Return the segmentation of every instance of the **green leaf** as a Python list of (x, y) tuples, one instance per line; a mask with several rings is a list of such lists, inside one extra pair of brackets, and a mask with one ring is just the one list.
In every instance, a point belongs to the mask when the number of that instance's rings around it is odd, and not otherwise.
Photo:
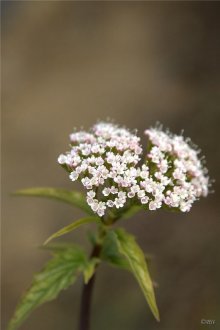
[(33, 281), (31, 286), (24, 295), (17, 307), (15, 311), (14, 315), (9, 324), (8, 330), (14, 330), (18, 328), (24, 320), (28, 317), (30, 313), (40, 305), (48, 301), (55, 299), (61, 290), (65, 289), (71, 285), (75, 281), (77, 276), (79, 272), (83, 270), (87, 262), (87, 258), (84, 251), (77, 247), (67, 247), (60, 250), (56, 249), (53, 258), (48, 262), (40, 273), (36, 274)]
[[(97, 266), (100, 262), (100, 259), (96, 257), (93, 257), (89, 259), (85, 259), (85, 264), (84, 262), (83, 270), (84, 282), (87, 284), (90, 279), (93, 275)], [(68, 249), (79, 249), (79, 247), (77, 245), (69, 243), (60, 242), (55, 244), (54, 243), (42, 246), (41, 248), (52, 251), (53, 252), (60, 252), (64, 251)]]
[(83, 271), (84, 279), (85, 284), (87, 284), (95, 272), (96, 266), (99, 264), (100, 260), (101, 259), (96, 258), (92, 258), (87, 262)]
[(99, 218), (94, 216), (95, 217), (88, 217), (82, 218), (76, 221), (69, 225), (64, 227), (55, 233), (50, 236), (45, 242), (44, 245), (45, 245), (50, 241), (55, 238), (59, 237), (72, 231), (80, 226), (84, 224), (87, 224), (93, 222), (99, 222), (100, 224), (100, 220)]
[(65, 189), (55, 188), (43, 187), (39, 187), (41, 188), (31, 188), (27, 189), (19, 190), (14, 193), (14, 195), (23, 196), (44, 197), (54, 199), (65, 202), (79, 208), (87, 213), (91, 215), (95, 215), (87, 203), (84, 195), (79, 192), (66, 190)]
[(152, 312), (155, 317), (159, 322), (159, 313), (156, 302), (153, 286), (148, 269), (143, 251), (141, 249), (136, 242), (134, 237), (126, 232), (125, 230), (121, 229), (114, 230), (118, 248), (121, 254), (125, 256), (129, 263), (132, 271), (138, 282), (142, 290)]
[(64, 252), (68, 250), (83, 250), (77, 245), (72, 243), (62, 242), (51, 243), (46, 245), (44, 245), (40, 246), (41, 249), (50, 251), (52, 253), (57, 254), (55, 253), (60, 253)]
[(117, 243), (115, 237), (115, 235), (113, 231), (109, 231), (105, 237), (103, 244), (103, 247), (101, 253), (101, 258), (102, 260), (107, 262), (111, 265), (121, 269), (130, 270), (130, 266), (126, 258), (122, 256), (118, 249)]

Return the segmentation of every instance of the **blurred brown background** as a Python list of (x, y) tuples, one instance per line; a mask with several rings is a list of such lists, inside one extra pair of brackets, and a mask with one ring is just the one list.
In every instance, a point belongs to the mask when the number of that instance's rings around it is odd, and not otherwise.
[[(151, 273), (159, 285), (156, 293), (161, 316), (160, 324), (154, 320), (134, 279), (129, 274), (104, 266), (99, 269), (93, 303), (92, 330), (196, 330), (208, 327), (200, 324), (202, 319), (213, 319), (217, 321), (211, 329), (220, 329), (220, 286), (219, 237), (220, 233), (219, 216), (219, 127), (220, 121), (219, 102), (219, 42), (220, 2), (99, 2), (7, 1), (2, 3), (2, 78), (3, 177), (3, 214), (4, 221), (2, 229), (3, 247), (2, 263), (3, 267), (2, 290), (3, 303), (2, 320), (2, 330), (11, 316), (19, 297), (31, 281), (33, 273), (39, 270), (48, 258), (48, 253), (37, 249), (51, 233), (81, 216), (81, 212), (68, 206), (47, 200), (10, 197), (10, 193), (20, 188), (36, 186), (75, 187), (56, 162), (58, 154), (68, 149), (68, 135), (75, 126), (88, 128), (99, 119), (113, 118), (117, 122), (130, 128), (138, 128), (140, 133), (158, 120), (175, 132), (185, 129), (185, 134), (201, 147), (206, 156), (211, 178), (216, 178), (215, 193), (197, 203), (189, 214), (178, 214), (161, 212), (142, 214), (123, 223), (125, 227), (138, 236), (138, 240), (145, 251), (154, 255), (151, 265)], [(63, 330), (76, 329), (79, 306), (81, 283), (80, 279), (70, 290), (62, 293), (56, 301), (44, 305), (34, 312), (20, 329), (27, 330)], [(86, 242), (86, 227), (76, 231), (65, 238), (80, 243)]]

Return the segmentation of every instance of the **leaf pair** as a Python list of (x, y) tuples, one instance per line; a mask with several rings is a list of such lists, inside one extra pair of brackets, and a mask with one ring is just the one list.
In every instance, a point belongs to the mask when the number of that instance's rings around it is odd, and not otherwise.
[[(66, 245), (53, 245), (46, 248), (52, 251), (54, 256), (46, 265), (40, 273), (36, 274), (31, 286), (27, 291), (21, 300), (9, 325), (8, 330), (15, 330), (29, 315), (32, 311), (45, 302), (55, 299), (60, 292), (72, 285), (81, 271), (84, 276), (84, 282), (87, 283), (93, 275), (96, 267), (101, 260), (97, 258), (88, 259), (84, 251), (78, 246)], [(154, 316), (159, 322), (159, 314), (156, 303), (153, 286), (149, 273), (144, 254), (136, 242), (134, 237), (122, 229), (115, 229), (108, 232), (104, 240), (100, 258), (115, 266), (132, 272), (139, 284)]]
[[(125, 230), (121, 229), (117, 229), (115, 230), (110, 230), (107, 234), (104, 240), (102, 249), (101, 254), (101, 259), (105, 260), (112, 265), (132, 272), (137, 280), (142, 290), (152, 312), (156, 319), (159, 321), (159, 314), (156, 302), (153, 286), (148, 269), (145, 256), (143, 252), (132, 235), (128, 234)], [(88, 217), (80, 219), (69, 225), (63, 228), (48, 238), (45, 243), (46, 244), (54, 238), (58, 237), (67, 233), (86, 223), (95, 222), (100, 220), (96, 217)], [(84, 273), (86, 284), (90, 277), (90, 271), (93, 273), (98, 260), (93, 260), (93, 262), (90, 262), (89, 266), (85, 274)]]
[[(65, 245), (56, 245), (48, 248), (54, 253), (53, 259), (48, 262), (42, 271), (34, 277), (34, 280), (30, 288), (22, 298), (9, 325), (8, 330), (14, 330), (23, 322), (34, 309), (43, 303), (56, 298), (60, 291), (71, 285), (76, 280), (78, 273), (83, 272), (85, 284), (87, 283), (94, 273), (96, 265), (101, 261), (97, 258), (88, 259), (84, 251), (80, 247)], [(115, 266), (131, 271), (137, 280), (142, 290), (152, 312), (156, 319), (159, 320), (159, 314), (155, 298), (153, 286), (149, 273), (144, 254), (136, 242), (134, 237), (122, 229), (108, 230), (104, 239), (100, 258)], [(94, 222), (100, 223), (100, 219), (96, 217), (87, 204), (84, 196), (78, 192), (69, 191), (61, 189), (45, 188), (32, 188), (18, 191), (16, 195), (44, 197), (55, 199), (65, 202), (84, 210), (87, 214), (92, 215), (78, 220), (71, 224), (63, 228), (48, 238), (45, 243), (47, 243), (54, 238), (66, 234), (84, 224)], [(122, 218), (130, 217), (140, 210), (140, 207), (135, 206), (122, 215)]]
[(48, 248), (53, 251), (53, 258), (48, 262), (40, 273), (36, 274), (30, 287), (24, 295), (17, 307), (15, 313), (8, 326), (8, 330), (12, 330), (17, 329), (24, 320), (28, 317), (30, 313), (40, 305), (48, 301), (55, 299), (62, 290), (67, 288), (74, 283), (80, 272), (83, 273), (85, 282), (87, 283), (94, 273), (95, 267), (98, 261), (97, 259), (88, 259), (84, 251), (77, 246), (57, 245)]

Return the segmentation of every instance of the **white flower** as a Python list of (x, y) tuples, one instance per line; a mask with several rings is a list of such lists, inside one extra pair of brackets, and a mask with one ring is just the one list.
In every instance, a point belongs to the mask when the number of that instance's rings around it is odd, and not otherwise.
[(142, 170), (140, 174), (140, 177), (143, 179), (147, 179), (149, 176), (149, 171), (147, 170)]
[(88, 192), (87, 191), (87, 196), (91, 198), (94, 198), (96, 194), (94, 190), (93, 192), (92, 190)]
[(124, 203), (124, 199), (116, 198), (114, 203), (116, 207), (116, 208), (120, 208), (124, 206), (125, 202)]
[(97, 214), (101, 217), (105, 214), (106, 204), (105, 203), (101, 201), (101, 202), (98, 203)]
[(179, 168), (177, 168), (173, 171), (173, 175), (172, 173), (174, 179), (176, 179), (180, 180), (185, 181), (186, 177), (184, 173), (183, 174), (183, 170), (182, 172)]
[(150, 201), (149, 206), (149, 210), (156, 210), (157, 209), (157, 205), (155, 201)]
[(110, 192), (111, 194), (111, 189), (109, 188), (104, 188), (102, 192), (104, 196), (109, 196)]
[(151, 158), (153, 163), (160, 163), (161, 160), (163, 160), (164, 156), (159, 147), (155, 146), (153, 146), (149, 154), (148, 155), (149, 158)]
[(118, 197), (121, 199), (126, 199), (126, 193), (124, 191), (120, 191), (118, 194)]
[(98, 157), (96, 160), (96, 165), (100, 166), (104, 164), (104, 159), (103, 161), (102, 157)]
[(89, 197), (86, 198), (88, 199), (86, 199), (89, 206), (92, 206), (94, 202), (94, 199)]
[(88, 177), (85, 177), (84, 179), (83, 177), (81, 181), (82, 183), (87, 189), (91, 189), (92, 188), (91, 181)]
[(118, 189), (114, 186), (113, 185), (110, 189), (111, 193), (113, 194), (117, 194), (118, 193)]
[(106, 204), (107, 206), (111, 208), (114, 207), (114, 202), (112, 200), (108, 200)]
[(149, 200), (149, 197), (145, 196), (141, 198), (141, 204), (147, 204)]
[(183, 212), (189, 212), (191, 208), (192, 204), (189, 202), (182, 202), (180, 206), (180, 210)]
[(131, 198), (135, 197), (135, 193), (130, 191), (129, 193), (128, 191), (128, 197)]
[(79, 175), (76, 171), (74, 171), (70, 173), (69, 177), (72, 181), (76, 181), (78, 179)]
[(145, 196), (145, 191), (143, 190), (139, 190), (137, 194), (139, 198), (141, 198)]
[(162, 173), (166, 173), (168, 169), (168, 161), (165, 159), (163, 159), (159, 162), (158, 167), (161, 172)]
[(93, 201), (90, 206), (91, 206), (92, 210), (95, 212), (97, 212), (98, 208), (99, 205), (98, 200), (94, 199), (96, 200), (93, 200)]
[(107, 152), (107, 156), (106, 161), (110, 164), (112, 164), (114, 161), (115, 160), (115, 156), (113, 152)]
[(67, 159), (66, 155), (61, 154), (58, 158), (58, 163), (61, 164), (65, 164)]

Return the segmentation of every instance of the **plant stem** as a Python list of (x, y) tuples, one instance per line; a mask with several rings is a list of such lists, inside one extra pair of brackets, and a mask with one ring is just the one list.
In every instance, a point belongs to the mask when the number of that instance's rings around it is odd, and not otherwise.
[[(80, 314), (79, 326), (79, 330), (89, 330), (90, 326), (90, 320), (91, 302), (92, 294), (95, 281), (95, 272), (94, 274), (91, 278), (88, 283), (83, 285), (82, 295), (81, 299)], [(98, 257), (100, 253), (101, 249), (101, 245), (95, 245), (93, 249), (90, 257)]]

